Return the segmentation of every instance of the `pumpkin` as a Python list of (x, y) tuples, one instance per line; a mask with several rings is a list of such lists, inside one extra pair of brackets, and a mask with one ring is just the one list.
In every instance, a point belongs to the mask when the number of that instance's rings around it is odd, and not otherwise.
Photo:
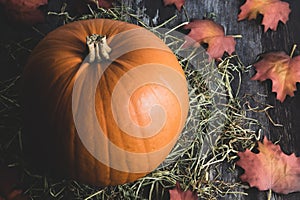
[(23, 78), (23, 95), (22, 100), (24, 109), (26, 152), (45, 169), (81, 182), (97, 186), (117, 185), (133, 181), (148, 174), (160, 165), (168, 155), (174, 146), (185, 124), (189, 107), (187, 84), (184, 73), (176, 57), (168, 47), (155, 35), (149, 31), (136, 25), (108, 19), (92, 19), (69, 23), (56, 29), (48, 34), (34, 49), (24, 69)]

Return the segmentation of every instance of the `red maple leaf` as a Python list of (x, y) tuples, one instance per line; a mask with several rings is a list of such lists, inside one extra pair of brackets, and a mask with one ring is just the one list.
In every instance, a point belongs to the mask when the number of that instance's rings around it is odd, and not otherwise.
[(297, 57), (292, 58), (283, 52), (272, 52), (261, 55), (261, 60), (253, 64), (256, 69), (257, 73), (252, 78), (252, 80), (256, 80), (263, 81), (267, 79), (272, 79), (272, 92), (277, 92), (277, 99), (283, 102), (287, 95), (294, 96), (294, 92), (296, 89), (296, 82), (300, 82), (300, 56), (295, 56)]
[(236, 43), (233, 37), (231, 36), (225, 36), (224, 29), (221, 25), (218, 24), (211, 20), (196, 20), (192, 22), (191, 22), (184, 26), (185, 29), (190, 29), (190, 30), (189, 34), (185, 37), (186, 43), (185, 41), (184, 47), (193, 46), (191, 45), (200, 44), (204, 44), (202, 43), (208, 44), (208, 48), (207, 51), (208, 55), (212, 58), (218, 59), (222, 57), (225, 51), (229, 54), (231, 54), (235, 51), (235, 47)]
[(28, 200), (29, 198), (28, 196), (24, 195), (22, 190), (17, 188), (20, 185), (19, 176), (18, 170), (14, 168), (9, 168), (5, 166), (1, 165), (0, 168), (0, 200)]
[(181, 11), (181, 9), (185, 2), (185, 0), (163, 0), (164, 2), (164, 4), (165, 6), (174, 4), (176, 6), (177, 10)]
[(247, 0), (245, 4), (240, 7), (241, 11), (239, 15), (238, 16), (238, 21), (248, 18), (249, 20), (253, 19), (257, 19), (256, 18), (258, 14), (262, 14), (263, 15), (263, 19), (262, 23), (264, 26), (264, 32), (266, 32), (269, 28), (272, 30), (276, 30), (279, 21), (283, 22), (284, 24), (288, 21), (289, 15), (291, 11), (287, 2), (283, 2), (279, 0)]
[(189, 190), (185, 191), (182, 190), (179, 183), (177, 181), (175, 189), (169, 190), (170, 196), (170, 200), (197, 200), (198, 198), (196, 194)]
[(14, 21), (19, 22), (23, 24), (32, 25), (37, 23), (41, 23), (45, 21), (45, 14), (42, 10), (38, 9), (42, 6), (46, 5), (48, 2), (48, 0), (0, 0), (0, 4), (2, 4), (4, 8), (4, 10), (8, 18)]
[(277, 193), (287, 194), (293, 192), (300, 191), (300, 158), (296, 157), (295, 154), (287, 155), (283, 153), (279, 145), (275, 145), (270, 141), (266, 138), (264, 138), (263, 143), (259, 142), (258, 143), (259, 154), (253, 153), (248, 149), (244, 152), (239, 152), (238, 155), (240, 158), (236, 164), (244, 169), (245, 173), (240, 176), (241, 180), (245, 182), (248, 182), (251, 187), (256, 187), (260, 190), (268, 190), (270, 189)]

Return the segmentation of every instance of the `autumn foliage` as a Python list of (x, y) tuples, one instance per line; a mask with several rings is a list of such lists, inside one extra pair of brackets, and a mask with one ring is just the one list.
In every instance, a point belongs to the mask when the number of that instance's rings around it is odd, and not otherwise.
[(164, 2), (164, 4), (165, 6), (174, 4), (176, 6), (177, 10), (179, 10), (180, 11), (185, 2), (185, 0), (163, 0)]
[[(238, 153), (239, 159), (236, 164), (241, 167), (244, 171), (240, 178), (243, 182), (247, 182), (251, 187), (255, 187), (262, 191), (271, 190), (277, 193), (285, 194), (300, 191), (300, 158), (293, 154), (288, 155), (283, 152), (279, 145), (275, 145), (265, 137), (262, 142), (258, 142), (257, 154), (248, 149), (246, 151)], [(294, 92), (297, 90), (296, 83), (300, 81), (300, 56), (290, 56), (283, 52), (269, 52), (261, 55), (259, 60), (252, 65), (257, 72), (250, 80), (264, 81), (268, 79), (272, 81), (272, 92), (276, 93), (276, 97), (281, 103), (285, 100), (287, 96), (294, 96)], [(223, 57), (225, 53), (232, 54), (235, 50), (236, 42), (233, 36), (226, 34), (223, 26), (211, 20), (196, 20), (188, 22), (183, 28), (190, 31), (186, 37), (184, 47), (194, 46), (207, 45), (207, 53), (211, 59), (219, 59)], [(279, 0), (246, 0), (244, 4), (240, 7), (240, 12), (238, 16), (238, 21), (257, 19), (260, 14), (263, 17), (261, 22), (264, 27), (264, 32), (271, 30), (276, 31), (279, 23), (286, 24), (289, 19), (289, 15), (291, 11), (289, 3)], [(48, 4), (48, 0), (0, 0), (0, 4), (8, 19), (22, 24), (31, 25), (45, 22), (46, 13), (41, 10)], [(18, 174), (15, 170), (6, 167), (0, 166), (0, 200), (26, 200), (30, 197), (25, 195), (22, 189), (19, 189), (20, 182)], [(77, 14), (90, 13), (88, 5), (93, 8), (103, 8), (108, 9), (113, 7), (115, 0), (68, 0), (73, 11)], [(197, 193), (190, 190), (183, 191), (178, 182), (174, 189), (169, 189), (170, 200), (198, 200)], [(186, 0), (162, 0), (165, 6), (173, 5), (180, 12), (183, 8)]]
[(276, 30), (279, 21), (285, 23), (288, 21), (289, 17), (290, 10), (288, 2), (284, 2), (279, 0), (247, 0), (245, 4), (240, 7), (241, 11), (238, 16), (238, 20), (249, 19), (249, 20), (254, 19), (256, 19), (259, 14), (263, 14), (263, 19), (262, 23), (264, 26), (264, 32), (266, 32), (269, 28), (272, 30)]
[(182, 190), (179, 183), (177, 181), (176, 186), (174, 189), (170, 190), (169, 191), (170, 196), (170, 200), (196, 200), (198, 199), (197, 194), (189, 190), (185, 191)]
[(233, 37), (231, 36), (225, 36), (224, 28), (222, 26), (211, 20), (195, 20), (185, 25), (184, 29), (190, 29), (189, 33), (185, 39), (186, 39), (185, 47), (191, 46), (196, 44), (204, 44), (202, 43), (208, 44), (208, 48), (207, 51), (208, 55), (212, 58), (216, 58), (217, 59), (222, 57), (225, 51), (229, 54), (231, 54), (235, 51), (235, 47), (236, 43)]
[(41, 23), (45, 21), (45, 18), (46, 14), (40, 10), (40, 7), (46, 5), (48, 2), (48, 0), (0, 0), (0, 5), (2, 5), (4, 9), (5, 13), (9, 19), (18, 22), (22, 24), (32, 25), (37, 23)]
[(240, 177), (243, 182), (248, 182), (251, 187), (256, 187), (260, 190), (271, 190), (277, 193), (287, 194), (293, 192), (300, 191), (300, 158), (296, 157), (295, 154), (287, 155), (283, 153), (279, 145), (275, 145), (270, 141), (266, 138), (264, 138), (263, 143), (258, 141), (258, 147), (259, 153), (257, 154), (247, 150), (244, 152), (239, 152), (238, 155), (241, 159), (237, 161), (237, 165), (241, 167), (245, 170), (245, 173)]
[(9, 168), (3, 165), (0, 165), (0, 200), (29, 200), (29, 197), (25, 195), (24, 195), (22, 190), (18, 188), (20, 185), (19, 175), (18, 170), (17, 170), (14, 168)]
[(263, 81), (267, 79), (272, 79), (272, 91), (277, 93), (277, 99), (283, 102), (287, 95), (294, 96), (294, 92), (297, 88), (296, 87), (296, 82), (300, 82), (300, 55), (293, 58), (283, 52), (272, 52), (261, 55), (261, 59), (253, 65), (257, 72), (252, 78), (252, 80), (256, 80)]

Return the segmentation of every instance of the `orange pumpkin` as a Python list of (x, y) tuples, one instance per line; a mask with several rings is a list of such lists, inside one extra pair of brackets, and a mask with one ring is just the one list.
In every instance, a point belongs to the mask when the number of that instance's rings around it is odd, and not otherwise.
[(82, 182), (98, 186), (115, 185), (133, 181), (149, 173), (162, 163), (173, 147), (184, 126), (188, 111), (188, 94), (186, 80), (182, 69), (173, 53), (161, 40), (148, 30), (135, 25), (113, 20), (103, 19), (94, 19), (74, 22), (58, 28), (50, 33), (35, 47), (24, 70), (23, 77), (23, 100), (25, 119), (25, 136), (29, 142), (25, 147), (30, 155), (50, 170)]

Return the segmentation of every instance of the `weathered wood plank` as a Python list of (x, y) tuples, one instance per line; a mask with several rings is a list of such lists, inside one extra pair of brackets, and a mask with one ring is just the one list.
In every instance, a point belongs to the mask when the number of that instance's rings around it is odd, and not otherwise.
[[(235, 40), (237, 41), (236, 51), (243, 63), (247, 66), (255, 61), (258, 54), (269, 51), (278, 50), (282, 50), (290, 53), (293, 44), (300, 44), (300, 12), (296, 11), (300, 9), (300, 1), (288, 0), (290, 4), (292, 11), (287, 25), (280, 24), (276, 32), (270, 31), (263, 33), (263, 27), (259, 24), (259, 20), (245, 21), (238, 22), (237, 17), (240, 7), (244, 1), (234, 0), (187, 0), (185, 4), (185, 8), (189, 18), (196, 18), (200, 19), (209, 14), (215, 14), (215, 21), (224, 26), (227, 34), (231, 35), (240, 34), (244, 37)], [(240, 95), (249, 94), (265, 94), (269, 96), (255, 95), (258, 101), (270, 104), (274, 106), (270, 111), (270, 115), (275, 122), (283, 125), (282, 127), (274, 126), (264, 114), (249, 113), (249, 117), (255, 118), (261, 123), (264, 128), (262, 133), (267, 135), (273, 141), (278, 141), (286, 153), (296, 152), (299, 157), (300, 155), (300, 91), (296, 92), (294, 98), (288, 98), (283, 104), (275, 99), (275, 94), (271, 92), (271, 82), (260, 83), (255, 81), (249, 81), (250, 77), (255, 73), (253, 68), (249, 73), (244, 73), (242, 79), (243, 83), (241, 88)], [(125, 0), (125, 5), (130, 6), (134, 4), (140, 7), (139, 12), (141, 15), (144, 11), (150, 18), (145, 17), (144, 21), (153, 26), (160, 24), (176, 14), (178, 17), (168, 26), (172, 27), (188, 20), (183, 12), (177, 12), (174, 6), (164, 6), (162, 0), (134, 0), (136, 1)], [(268, 192), (259, 192), (255, 189), (248, 189), (248, 197), (233, 197), (233, 199), (258, 200), (263, 200), (267, 199)], [(220, 169), (223, 173), (222, 180), (231, 181), (239, 181), (238, 176), (240, 172), (232, 173), (227, 173), (228, 167), (226, 163)], [(272, 194), (272, 200), (296, 200), (300, 199), (300, 192), (287, 195), (282, 195)], [(1, 34), (2, 38), (8, 39), (19, 36), (19, 33), (9, 30)], [(58, 10), (62, 6), (55, 3), (51, 3), (54, 7), (50, 10)], [(54, 23), (53, 27), (42, 27), (42, 29), (51, 30), (56, 24)], [(6, 59), (2, 58), (1, 63), (7, 63)], [(299, 50), (296, 50), (295, 54), (300, 54)], [(14, 35), (9, 35), (12, 31)], [(2, 55), (6, 55), (5, 51)], [(11, 71), (6, 74), (11, 74)], [(228, 197), (223, 198), (228, 200)]]
[[(245, 21), (238, 22), (237, 17), (240, 7), (244, 1), (203, 0), (185, 1), (185, 8), (189, 18), (196, 18), (201, 19), (209, 14), (215, 14), (215, 21), (223, 25), (228, 35), (242, 34), (243, 38), (237, 40), (236, 52), (245, 66), (254, 63), (260, 53), (276, 50), (282, 50), (288, 53), (291, 49), (294, 43), (300, 43), (300, 38), (297, 33), (300, 33), (300, 25), (298, 21), (300, 18), (299, 12), (294, 12), (300, 8), (300, 2), (290, 1), (292, 12), (290, 19), (287, 25), (280, 24), (276, 32), (270, 31), (263, 33), (263, 28), (259, 23), (260, 19), (249, 21)], [(254, 96), (259, 102), (269, 104), (275, 107), (270, 111), (270, 115), (275, 122), (283, 125), (282, 127), (274, 126), (265, 114), (261, 114), (249, 113), (249, 116), (258, 120), (264, 128), (261, 132), (269, 137), (273, 141), (280, 140), (283, 150), (287, 153), (295, 152), (298, 156), (300, 153), (300, 138), (299, 134), (300, 126), (298, 122), (300, 115), (298, 111), (300, 108), (300, 92), (296, 92), (294, 98), (288, 98), (284, 103), (280, 103), (275, 97), (275, 94), (271, 92), (271, 82), (260, 83), (255, 81), (250, 81), (251, 76), (255, 73), (254, 68), (248, 73), (244, 73), (242, 79), (243, 84), (241, 88), (240, 95), (249, 94), (264, 94)], [(135, 2), (140, 6), (146, 8), (145, 13), (151, 17), (147, 20), (151, 24), (156, 25), (161, 23), (175, 14), (179, 16), (172, 22), (172, 27), (188, 20), (182, 12), (176, 11), (174, 6), (164, 7), (161, 0), (149, 1), (139, 1)], [(239, 197), (239, 199), (256, 199), (260, 200), (267, 199), (268, 192), (260, 192), (255, 189), (248, 189), (249, 197)], [(287, 200), (300, 199), (300, 192), (287, 195), (282, 195), (272, 194), (272, 200)], [(238, 180), (238, 174), (224, 173), (223, 180), (232, 181)], [(222, 170), (226, 171), (226, 163)], [(297, 55), (300, 52), (296, 51)]]
[[(299, 92), (295, 92), (295, 97), (291, 98), (288, 97), (283, 103), (281, 103), (275, 99), (275, 94), (270, 92), (269, 93), (268, 98), (268, 102), (275, 107), (271, 110), (270, 114), (275, 121), (283, 125), (282, 127), (270, 126), (268, 135), (270, 139), (274, 141), (278, 141), (282, 148), (284, 152), (289, 154), (295, 152), (299, 157), (300, 149), (299, 143), (300, 141), (299, 132), (300, 128), (299, 123), (299, 115), (300, 103)], [(269, 32), (263, 36), (262, 41), (263, 51), (271, 51), (275, 50), (280, 51), (284, 51), (289, 54), (294, 44), (299, 43), (300, 39), (299, 34), (300, 28), (299, 19), (300, 17), (299, 12), (295, 12), (300, 9), (300, 2), (289, 1), (292, 12), (290, 15), (290, 19), (286, 25), (280, 24), (276, 32)], [(294, 194), (284, 195), (273, 194), (272, 199), (285, 200), (295, 200), (300, 198), (300, 193), (292, 193)], [(271, 84), (272, 83), (268, 82), (268, 91), (271, 91)], [(298, 49), (295, 53), (298, 55), (299, 51)]]

